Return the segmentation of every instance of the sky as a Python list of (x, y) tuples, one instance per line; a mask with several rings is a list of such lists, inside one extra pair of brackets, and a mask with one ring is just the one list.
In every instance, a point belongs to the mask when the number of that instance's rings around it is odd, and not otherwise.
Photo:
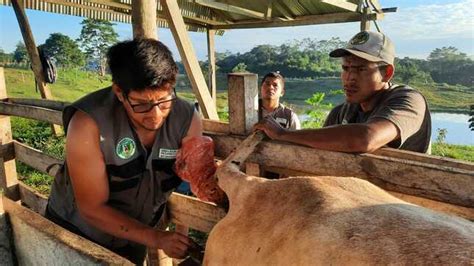
[[(382, 31), (394, 41), (396, 48), (397, 56), (401, 58), (406, 57), (425, 59), (434, 49), (446, 46), (454, 46), (460, 51), (470, 56), (474, 56), (474, 0), (436, 0), (432, 1), (422, 0), (378, 0), (383, 7), (398, 7), (397, 13), (386, 13), (384, 20), (377, 21)], [(311, 38), (318, 40), (326, 40), (332, 37), (338, 37), (346, 41), (359, 31), (361, 23), (341, 23), (335, 24), (276, 28), (227, 30), (223, 36), (216, 36), (215, 43), (217, 53), (227, 51), (244, 53), (259, 45), (266, 44), (279, 45), (295, 39)], [(43, 43), (51, 33), (60, 32), (74, 39), (79, 37), (83, 18), (36, 11), (26, 10), (37, 46)], [(12, 7), (6, 6), (0, 6), (0, 48), (7, 52), (13, 52), (17, 43), (23, 39)], [(205, 60), (207, 56), (206, 34), (190, 32), (192, 43), (197, 55), (200, 60)], [(179, 60), (179, 55), (171, 33), (168, 29), (159, 28), (158, 33), (159, 39), (172, 49), (174, 56)], [(116, 23), (115, 29), (121, 41), (132, 38), (132, 24)], [(376, 30), (372, 23), (371, 29)]]

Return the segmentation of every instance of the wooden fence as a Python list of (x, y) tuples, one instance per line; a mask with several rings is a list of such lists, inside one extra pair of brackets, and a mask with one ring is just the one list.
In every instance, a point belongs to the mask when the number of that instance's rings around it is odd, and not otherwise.
[[(429, 208), (474, 220), (474, 164), (445, 158), (391, 149), (382, 149), (372, 154), (351, 154), (318, 150), (298, 145), (274, 141), (263, 141), (248, 159), (249, 168), (268, 170), (289, 175), (313, 175), (352, 176), (368, 180), (404, 200)], [(56, 173), (62, 161), (17, 141), (12, 140), (11, 133), (10, 116), (15, 116), (39, 120), (61, 125), (61, 111), (67, 103), (48, 100), (7, 98), (3, 78), (3, 72), (0, 67), (0, 133), (0, 184), (8, 198), (20, 201), (38, 213), (43, 214), (47, 201), (45, 196), (38, 193), (17, 179), (15, 159), (53, 177)], [(242, 103), (239, 99), (253, 97), (258, 89), (255, 75), (233, 75), (229, 77), (229, 90), (236, 90), (240, 93), (229, 92), (229, 105), (232, 127), (227, 123), (204, 119), (203, 125), (206, 134), (214, 139), (216, 156), (222, 158), (228, 156), (233, 149), (237, 148), (248, 132), (249, 122), (257, 118), (250, 112), (257, 111), (252, 101)], [(225, 215), (225, 211), (212, 204), (203, 202), (195, 198), (173, 193), (168, 203), (172, 222), (204, 232), (209, 232), (218, 221)], [(235, 123), (242, 125), (237, 128)]]

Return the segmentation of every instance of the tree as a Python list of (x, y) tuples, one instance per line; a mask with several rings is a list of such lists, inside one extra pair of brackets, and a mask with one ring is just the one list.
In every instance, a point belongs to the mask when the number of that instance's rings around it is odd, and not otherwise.
[(5, 53), (3, 49), (1, 47), (0, 50), (0, 63), (8, 63), (12, 61), (13, 61), (13, 54)]
[(436, 48), (436, 49), (432, 51), (428, 57), (429, 62), (430, 61), (441, 60), (455, 60), (453, 61), (459, 60), (463, 60), (467, 58), (467, 54), (459, 52), (458, 49), (452, 46), (448, 47)]
[(243, 73), (248, 72), (247, 70), (247, 66), (246, 64), (241, 62), (242, 63), (237, 64), (232, 70), (233, 73)]
[(327, 111), (332, 108), (332, 103), (324, 103), (325, 93), (318, 92), (313, 94), (311, 98), (306, 99), (305, 102), (311, 106), (311, 108), (305, 112), (307, 119), (303, 121), (302, 128), (319, 128), (323, 127), (327, 115)]
[(82, 49), (90, 60), (98, 64), (99, 66), (99, 72), (102, 76), (105, 75), (106, 65), (106, 53), (109, 47), (114, 44), (118, 41), (118, 34), (114, 31), (113, 26), (114, 24), (108, 21), (87, 18), (81, 22), (82, 28), (80, 36), (78, 40)]
[(67, 36), (60, 33), (52, 33), (50, 36), (41, 47), (46, 55), (52, 57), (56, 60), (56, 64), (60, 66), (68, 68), (71, 67), (77, 67), (84, 66), (85, 62), (85, 56), (80, 50), (76, 42)]
[(408, 57), (404, 57), (406, 58), (400, 59), (396, 58), (395, 63), (395, 78), (401, 80), (405, 84), (409, 84), (415, 81), (428, 82), (432, 82), (431, 76), (427, 72), (423, 70), (426, 61), (419, 59), (413, 59)]
[(18, 43), (16, 46), (16, 48), (13, 55), (14, 59), (17, 63), (28, 63), (30, 62), (26, 47), (22, 42), (18, 42)]
[(474, 68), (474, 61), (468, 57), (465, 53), (461, 53), (457, 48), (451, 46), (447, 47), (437, 48), (431, 52), (428, 58), (430, 73), (433, 80), (440, 83), (457, 84), (461, 84), (467, 86), (472, 86), (474, 79), (472, 75)]

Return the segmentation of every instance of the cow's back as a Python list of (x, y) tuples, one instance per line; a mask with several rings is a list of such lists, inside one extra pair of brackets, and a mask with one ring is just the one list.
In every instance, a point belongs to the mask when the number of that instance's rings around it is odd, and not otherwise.
[(217, 224), (211, 232), (206, 247), (205, 262), (209, 265), (282, 265), (350, 264), (474, 264), (474, 225), (469, 221), (436, 213), (418, 206), (412, 205), (397, 199), (370, 183), (356, 178), (328, 177), (299, 177), (276, 180), (270, 180), (247, 176), (243, 178), (237, 178), (223, 187), (230, 199), (230, 210), (226, 217)]

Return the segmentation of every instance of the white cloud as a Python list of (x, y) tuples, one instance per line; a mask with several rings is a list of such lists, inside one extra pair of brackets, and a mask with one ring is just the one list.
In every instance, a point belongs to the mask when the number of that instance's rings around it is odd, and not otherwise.
[(427, 4), (414, 7), (407, 7), (399, 8), (396, 14), (387, 14), (385, 19), (380, 23), (384, 31), (388, 33), (393, 38), (417, 40), (422, 40), (452, 38), (474, 39), (474, 22), (473, 18), (474, 0), (464, 0), (457, 3), (441, 4)]

